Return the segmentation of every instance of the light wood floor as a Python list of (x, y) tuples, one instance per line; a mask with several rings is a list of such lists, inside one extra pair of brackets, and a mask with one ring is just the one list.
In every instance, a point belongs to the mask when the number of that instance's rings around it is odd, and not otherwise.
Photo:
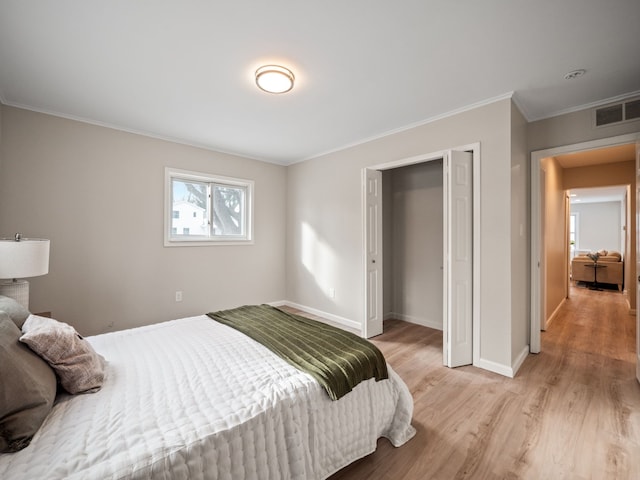
[(613, 291), (596, 292), (573, 287), (572, 296), (548, 330), (542, 334), (542, 353), (528, 356), (514, 380), (473, 367), (449, 369), (442, 366), (442, 336), (440, 331), (393, 320), (385, 323), (385, 333), (374, 340), (392, 366), (406, 382), (414, 398), (413, 424), (418, 434), (401, 448), (395, 448), (385, 439), (379, 439), (376, 453), (358, 461), (332, 476), (330, 480), (432, 479), (640, 479), (640, 387), (635, 378), (635, 320), (628, 313), (624, 295)]

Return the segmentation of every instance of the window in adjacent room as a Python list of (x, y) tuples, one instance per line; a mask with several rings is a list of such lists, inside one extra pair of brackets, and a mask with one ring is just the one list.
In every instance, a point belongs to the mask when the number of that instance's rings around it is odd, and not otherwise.
[(252, 198), (253, 182), (248, 180), (218, 176), (202, 173), (180, 170), (166, 167), (165, 172), (165, 246), (229, 244), (244, 244), (252, 242)]
[(578, 213), (571, 213), (569, 219), (569, 231), (570, 253), (570, 258), (574, 257), (577, 249), (578, 249)]

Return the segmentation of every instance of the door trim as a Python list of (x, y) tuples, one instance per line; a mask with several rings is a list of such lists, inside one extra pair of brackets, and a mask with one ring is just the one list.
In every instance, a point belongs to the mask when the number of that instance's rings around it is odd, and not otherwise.
[(637, 142), (638, 134), (634, 133), (578, 143), (531, 152), (531, 259), (530, 263), (531, 273), (531, 311), (529, 348), (531, 353), (537, 353), (541, 351), (540, 333), (544, 311), (540, 303), (545, 293), (545, 288), (540, 273), (542, 259), (541, 255), (542, 237), (541, 239), (542, 226), (541, 197), (540, 193), (541, 183), (541, 160), (545, 158), (574, 152), (583, 151)]
[[(446, 153), (452, 150), (472, 152), (473, 157), (472, 161), (473, 177), (473, 218), (472, 233), (473, 269), (472, 304), (473, 338), (473, 364), (476, 365), (480, 359), (481, 347), (480, 336), (481, 328), (480, 305), (480, 251), (481, 247), (480, 238), (480, 210), (481, 186), (480, 166), (481, 152), (480, 143), (478, 142), (443, 150), (414, 156), (365, 167), (361, 178), (366, 178), (366, 169), (386, 170), (444, 158)], [(367, 268), (366, 257), (367, 247), (366, 243), (367, 237), (363, 227), (362, 243), (363, 249), (363, 262), (362, 266), (363, 272), (364, 314), (362, 319), (363, 325), (362, 332), (366, 331), (366, 322), (368, 318), (368, 303)], [(366, 213), (366, 202), (363, 201), (362, 210), (363, 226)]]

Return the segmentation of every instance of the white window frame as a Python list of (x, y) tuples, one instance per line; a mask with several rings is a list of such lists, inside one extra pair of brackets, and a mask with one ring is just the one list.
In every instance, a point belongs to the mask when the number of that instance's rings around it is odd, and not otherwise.
[(575, 217), (574, 224), (575, 229), (574, 234), (575, 237), (574, 250), (576, 253), (580, 250), (579, 241), (579, 217), (580, 219), (579, 213), (581, 212), (570, 212), (570, 216), (574, 216)]
[[(185, 246), (237, 245), (248, 245), (253, 244), (253, 198), (254, 182), (249, 180), (191, 171), (169, 167), (165, 167), (164, 214), (164, 247)], [(205, 236), (201, 235), (195, 235), (185, 236), (172, 233), (173, 203), (172, 183), (174, 179), (179, 180), (200, 182), (210, 184), (209, 192), (214, 183), (245, 188), (246, 194), (243, 220), (245, 234), (236, 236), (217, 236), (213, 234), (212, 219), (209, 217), (210, 234)], [(210, 211), (213, 212), (213, 202), (209, 196)]]

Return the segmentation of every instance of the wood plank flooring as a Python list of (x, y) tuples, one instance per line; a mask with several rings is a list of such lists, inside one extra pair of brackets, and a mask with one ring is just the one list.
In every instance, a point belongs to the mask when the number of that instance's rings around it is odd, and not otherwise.
[(596, 292), (573, 287), (572, 294), (547, 332), (542, 332), (542, 353), (528, 357), (515, 378), (511, 379), (473, 367), (449, 369), (442, 366), (442, 335), (439, 331), (395, 320), (385, 322), (385, 333), (372, 341), (382, 350), (390, 364), (406, 382), (414, 398), (413, 424), (418, 434), (401, 448), (395, 448), (385, 439), (380, 439), (375, 453), (356, 462), (334, 475), (330, 480), (430, 479), (640, 479), (640, 387), (635, 378), (635, 319), (628, 314), (624, 295), (614, 291)]

